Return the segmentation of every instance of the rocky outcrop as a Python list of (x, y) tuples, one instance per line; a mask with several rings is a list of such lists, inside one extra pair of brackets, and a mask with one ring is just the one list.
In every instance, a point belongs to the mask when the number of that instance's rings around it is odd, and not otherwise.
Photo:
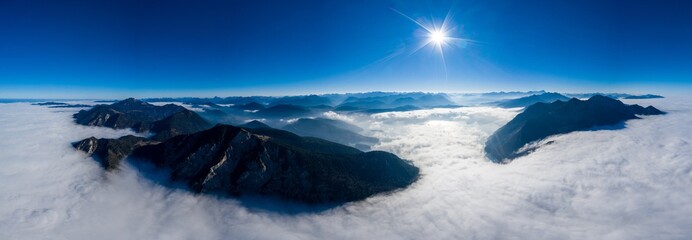
[(122, 160), (136, 148), (145, 145), (152, 143), (145, 138), (129, 135), (116, 139), (97, 139), (94, 137), (89, 138), (73, 143), (73, 147), (84, 152), (92, 157), (101, 164), (104, 168), (109, 170), (117, 168)]
[(631, 119), (638, 119), (637, 115), (652, 115), (663, 114), (663, 112), (651, 106), (645, 108), (638, 105), (627, 105), (617, 100), (608, 97), (597, 95), (585, 101), (574, 98), (566, 102), (562, 101), (556, 101), (552, 103), (537, 103), (527, 108), (504, 126), (499, 129), (488, 138), (485, 148), (488, 157), (494, 162), (504, 162), (528, 153), (529, 149), (519, 150), (526, 144), (540, 140), (552, 135), (568, 133), (574, 131), (593, 129), (593, 127), (615, 125)]

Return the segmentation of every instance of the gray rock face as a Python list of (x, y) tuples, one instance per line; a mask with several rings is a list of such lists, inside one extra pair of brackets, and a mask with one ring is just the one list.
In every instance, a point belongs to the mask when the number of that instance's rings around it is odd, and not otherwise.
[(315, 138), (303, 138), (288, 132), (274, 129), (262, 129), (254, 133), (247, 130), (227, 125), (218, 125), (211, 129), (194, 134), (177, 136), (160, 144), (140, 147), (133, 154), (133, 158), (148, 160), (160, 167), (171, 169), (173, 179), (186, 181), (193, 190), (201, 192), (222, 192), (234, 194), (250, 193), (276, 195), (282, 197), (310, 203), (351, 201), (363, 199), (374, 194), (390, 191), (407, 186), (417, 179), (418, 169), (406, 161), (386, 152), (371, 152), (365, 153), (353, 148)]
[(84, 152), (89, 155), (90, 155), (101, 164), (104, 168), (109, 170), (117, 168), (124, 157), (128, 156), (135, 148), (152, 143), (145, 138), (129, 135), (116, 139), (97, 139), (93, 137), (89, 138), (73, 143), (73, 147)]

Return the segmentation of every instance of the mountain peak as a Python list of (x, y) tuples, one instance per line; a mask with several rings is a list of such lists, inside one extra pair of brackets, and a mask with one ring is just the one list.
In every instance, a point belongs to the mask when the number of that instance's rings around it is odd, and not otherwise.
[(133, 98), (128, 98), (123, 100), (122, 100), (115, 103), (116, 104), (145, 104), (146, 102)]
[(270, 126), (260, 121), (256, 120), (252, 120), (252, 121), (246, 123), (238, 126), (238, 127), (245, 128), (271, 128)]

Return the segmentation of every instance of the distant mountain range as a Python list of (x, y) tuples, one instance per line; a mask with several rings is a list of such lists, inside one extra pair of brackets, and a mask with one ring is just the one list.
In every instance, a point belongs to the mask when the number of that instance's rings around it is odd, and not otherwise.
[(460, 107), (450, 100), (446, 94), (415, 92), (411, 93), (379, 92), (369, 93), (335, 94), (277, 97), (270, 97), (254, 96), (250, 97), (204, 98), (165, 98), (147, 99), (147, 101), (160, 102), (181, 102), (191, 106), (203, 117), (212, 122), (234, 125), (239, 125), (252, 120), (261, 120), (266, 124), (277, 126), (281, 125), (287, 120), (301, 118), (320, 118), (325, 112), (334, 111), (349, 114), (373, 114), (387, 112), (408, 111), (432, 108), (453, 108)]
[(523, 149), (527, 144), (540, 140), (552, 135), (568, 133), (574, 131), (594, 129), (593, 127), (615, 125), (631, 119), (637, 119), (637, 115), (652, 115), (663, 114), (663, 112), (651, 106), (645, 108), (638, 105), (627, 105), (617, 100), (605, 96), (597, 95), (585, 101), (574, 98), (566, 102), (558, 100), (551, 103), (535, 103), (527, 108), (504, 126), (499, 129), (488, 138), (485, 148), (488, 157), (494, 162), (504, 162), (529, 153), (532, 149)]
[(362, 129), (342, 121), (322, 118), (316, 118), (312, 119), (308, 118), (301, 118), (283, 127), (282, 129), (303, 136), (315, 137), (346, 145), (358, 148), (361, 150), (369, 150), (372, 145), (377, 143), (378, 139), (361, 135), (356, 133)]
[(590, 98), (590, 97), (598, 95), (605, 96), (615, 99), (647, 99), (660, 98), (664, 98), (663, 96), (651, 94), (637, 95), (622, 93), (580, 93), (576, 94), (572, 93), (566, 93), (565, 95), (569, 97), (580, 98)]
[(50, 108), (82, 108), (91, 107), (91, 105), (81, 104), (71, 104), (60, 102), (56, 102), (51, 101), (47, 102), (34, 103), (31, 105), (43, 106), (47, 106)]
[(602, 96), (606, 96), (615, 99), (640, 99), (663, 98), (663, 96), (656, 95), (650, 94), (641, 95), (637, 95), (618, 93), (612, 93), (606, 94), (594, 93), (572, 94), (562, 94), (555, 92), (547, 92), (541, 91), (541, 94), (533, 94), (519, 98), (505, 99), (493, 102), (488, 103), (487, 105), (492, 105), (505, 108), (509, 108), (526, 107), (539, 102), (546, 103), (550, 103), (558, 100), (565, 101), (569, 100), (571, 98), (588, 98), (599, 95)]
[[(295, 106), (307, 109), (317, 109), (330, 110), (334, 108), (341, 109), (347, 111), (355, 110), (362, 111), (373, 109), (384, 109), (397, 108), (405, 106), (414, 106), (420, 108), (427, 108), (439, 106), (450, 106), (455, 105), (446, 94), (440, 93), (434, 93), (412, 92), (408, 93), (386, 92), (372, 92), (368, 93), (331, 94), (317, 95), (292, 96), (280, 97), (272, 97), (254, 96), (250, 97), (204, 98), (156, 98), (144, 99), (149, 102), (182, 102), (193, 105), (205, 105), (210, 106), (210, 103), (226, 105), (231, 104), (236, 108), (244, 110), (259, 110), (276, 106)], [(253, 107), (248, 107), (248, 104), (253, 104)]]
[(651, 94), (647, 94), (643, 95), (632, 95), (622, 97), (625, 99), (651, 99), (660, 98), (664, 98), (663, 96)]
[(258, 110), (254, 115), (265, 118), (294, 118), (307, 115), (311, 113), (310, 109), (295, 105), (283, 104), (273, 106)]
[(497, 92), (475, 93), (461, 93), (460, 95), (468, 97), (473, 97), (494, 98), (505, 98), (503, 99), (512, 98), (516, 98), (523, 97), (531, 95), (539, 95), (547, 92), (544, 90), (539, 90), (537, 91), (511, 91), (507, 92), (503, 91)]
[(387, 109), (395, 109), (404, 107), (409, 108), (414, 108), (418, 109), (423, 108), (429, 108), (438, 106), (455, 105), (445, 94), (413, 93), (402, 93), (400, 94), (384, 95), (365, 97), (358, 97), (352, 96), (346, 99), (340, 104), (336, 108), (349, 111), (362, 111), (368, 113), (368, 111)]

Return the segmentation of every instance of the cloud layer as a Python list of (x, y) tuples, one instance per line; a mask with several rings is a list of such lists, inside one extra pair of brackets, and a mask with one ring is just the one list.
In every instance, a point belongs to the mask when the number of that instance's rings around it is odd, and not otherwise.
[[(483, 143), (490, 134), (517, 114), (517, 110), (479, 107), (374, 114), (370, 117), (332, 113), (324, 116), (357, 124), (382, 141), (374, 148), (393, 152), (415, 163), (422, 170), (421, 180), (405, 190), (322, 211), (291, 211), (303, 207), (272, 200), (250, 199), (222, 199), (191, 194), (183, 190), (165, 188), (152, 182), (128, 165), (118, 172), (104, 173), (95, 162), (71, 148), (70, 142), (91, 136), (116, 137), (132, 132), (79, 126), (71, 122), (72, 109), (53, 109), (21, 103), (0, 105), (0, 182), (0, 239), (361, 239), (659, 239), (689, 239), (692, 234), (692, 176), (692, 148), (688, 134), (692, 129), (692, 106), (687, 99), (636, 100), (653, 105), (670, 114), (629, 121), (623, 130), (578, 132), (549, 138), (556, 143), (543, 146), (535, 152), (505, 165), (492, 164), (484, 158)], [(275, 210), (251, 207), (255, 203), (274, 206)]]

